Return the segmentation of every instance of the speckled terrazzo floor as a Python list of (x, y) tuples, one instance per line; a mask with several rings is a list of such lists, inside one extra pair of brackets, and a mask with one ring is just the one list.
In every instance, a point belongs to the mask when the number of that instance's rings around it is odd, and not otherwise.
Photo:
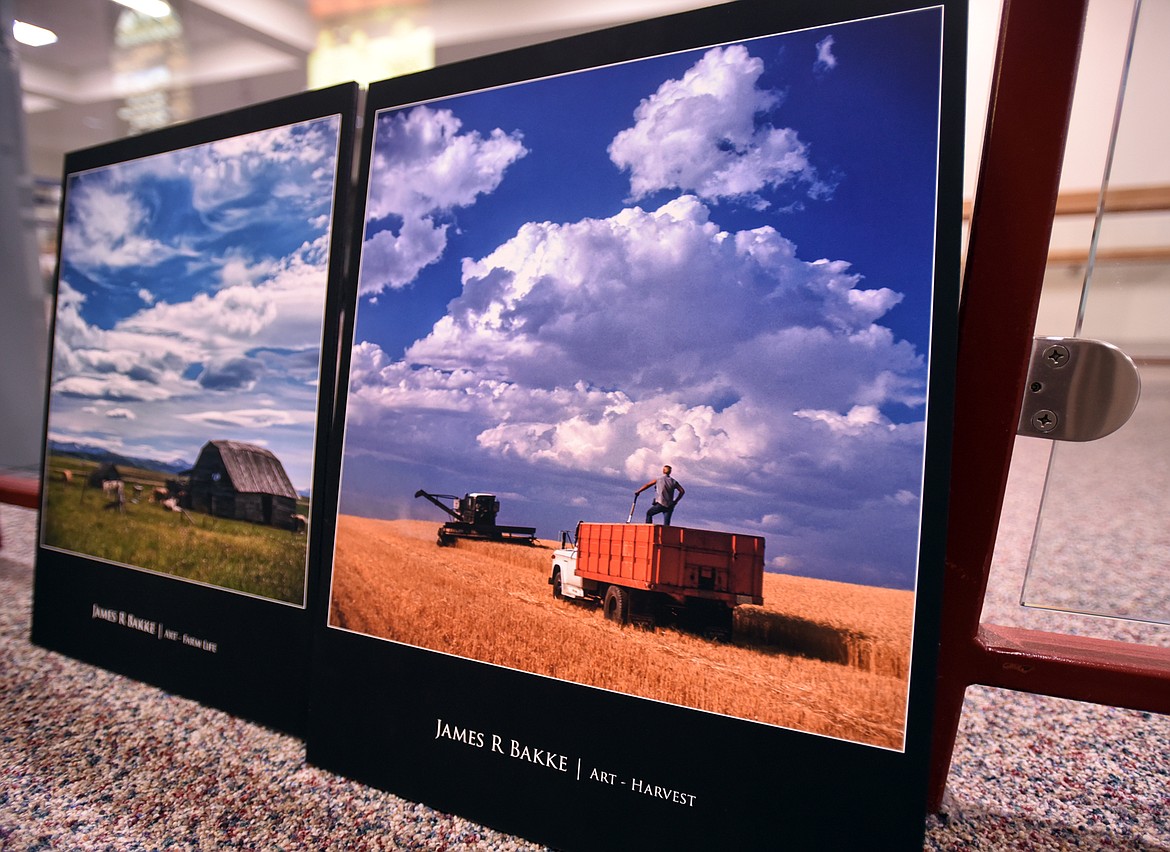
[[(0, 505), (4, 542), (0, 554), (0, 850), (288, 849), (520, 850), (541, 848), (306, 766), (302, 742), (28, 644), (34, 515), (31, 511)], [(972, 688), (968, 694), (942, 814), (927, 819), (925, 850), (1170, 850), (1170, 718), (992, 689)], [(1110, 636), (1170, 647), (1168, 628), (1102, 619), (1068, 623), (1069, 616), (1017, 607), (1047, 453), (1046, 443), (1022, 438), (1017, 450), (984, 620)]]

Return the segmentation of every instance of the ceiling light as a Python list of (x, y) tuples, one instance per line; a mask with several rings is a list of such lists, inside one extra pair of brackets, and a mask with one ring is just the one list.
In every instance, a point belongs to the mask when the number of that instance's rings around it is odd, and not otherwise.
[(31, 24), (17, 20), (14, 20), (12, 29), (13, 35), (16, 41), (26, 46), (35, 47), (43, 46), (55, 43), (59, 39), (53, 31)]
[(163, 0), (113, 0), (117, 3), (132, 10), (153, 18), (164, 18), (172, 14), (172, 8)]

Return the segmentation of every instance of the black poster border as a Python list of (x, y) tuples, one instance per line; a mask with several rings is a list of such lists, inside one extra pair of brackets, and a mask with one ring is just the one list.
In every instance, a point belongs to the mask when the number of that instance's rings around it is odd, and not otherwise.
[[(42, 462), (42, 508), (38, 530), (31, 637), (33, 643), (296, 736), (305, 736), (315, 594), (320, 586), (320, 526), (329, 501), (320, 499), (328, 476), (320, 461), (329, 442), (335, 396), (338, 325), (348, 241), (359, 88), (351, 83), (293, 95), (68, 153), (65, 158), (63, 185), (75, 174), (257, 132), (334, 116), (339, 117), (329, 259), (322, 303), (322, 332), (314, 442), (313, 493), (307, 525), (305, 589), (302, 603), (287, 603), (181, 579), (43, 544), (44, 508), (48, 498), (50, 445), (46, 440)], [(54, 287), (52, 342), (56, 344), (58, 287)], [(64, 191), (57, 243), (61, 245), (66, 200)], [(46, 435), (51, 412), (46, 398)], [(99, 494), (89, 504), (101, 505)]]
[[(368, 190), (374, 114), (380, 109), (684, 49), (921, 8), (944, 9), (939, 168), (930, 384), (913, 651), (904, 750), (888, 750), (647, 700), (328, 627), (334, 513), (326, 518), (307, 752), (309, 763), (476, 822), (560, 848), (851, 848), (880, 842), (893, 848), (922, 848), (942, 584), (961, 235), (961, 195), (967, 9), (964, 1), (920, 4), (882, 0), (775, 3), (746, 0), (455, 64), (370, 86), (357, 191), (359, 207)], [(339, 494), (346, 389), (356, 303), (350, 301), (344, 311), (337, 423), (329, 462), (331, 498)], [(349, 297), (356, 300), (361, 238), (354, 240)]]

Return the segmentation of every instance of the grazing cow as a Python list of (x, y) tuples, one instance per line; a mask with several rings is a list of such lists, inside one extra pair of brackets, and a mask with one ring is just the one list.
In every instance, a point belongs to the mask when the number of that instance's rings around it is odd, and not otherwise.
[(292, 526), (292, 531), (295, 533), (304, 533), (307, 528), (307, 517), (302, 514), (291, 514)]
[(61, 471), (62, 479), (64, 483), (68, 485), (72, 482), (73, 478), (73, 474), (72, 470), (66, 469)]
[(170, 493), (168, 489), (164, 487), (154, 487), (151, 498), (153, 502), (162, 504), (170, 497)]
[(120, 511), (124, 511), (125, 497), (124, 484), (122, 480), (107, 480), (102, 483), (103, 492), (107, 500), (107, 508), (114, 508)]

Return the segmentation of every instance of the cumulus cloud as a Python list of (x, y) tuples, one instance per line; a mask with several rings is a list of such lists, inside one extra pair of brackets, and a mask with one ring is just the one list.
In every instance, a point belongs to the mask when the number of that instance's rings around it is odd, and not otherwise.
[[(900, 296), (887, 289), (863, 290), (847, 263), (799, 260), (791, 243), (770, 227), (731, 234), (712, 223), (709, 209), (693, 196), (682, 196), (651, 212), (632, 207), (606, 219), (586, 219), (572, 224), (530, 223), (488, 256), (463, 264), (463, 292), (429, 334), (407, 349), (406, 360), (445, 370), (470, 369), (479, 376), (543, 388), (555, 387), (565, 376), (589, 376), (594, 384), (638, 391), (690, 386), (720, 363), (750, 371), (753, 385), (763, 381), (772, 393), (783, 394), (786, 382), (778, 379), (809, 351), (816, 353), (831, 377), (839, 373), (876, 380), (881, 368), (901, 372), (916, 362), (874, 319), (898, 302)], [(708, 375), (712, 394), (729, 386), (729, 376)], [(863, 352), (867, 369), (855, 369)]]
[(388, 287), (394, 289), (405, 287), (414, 281), (420, 270), (441, 258), (447, 244), (447, 225), (437, 225), (429, 217), (405, 219), (397, 233), (391, 230), (379, 231), (364, 243), (359, 293), (372, 298)]
[(447, 224), (439, 219), (457, 208), (473, 205), (479, 196), (495, 191), (508, 168), (527, 153), (518, 133), (508, 134), (497, 128), (486, 137), (477, 131), (462, 132), (462, 122), (449, 110), (420, 106), (407, 111), (392, 113), (378, 119), (372, 173), (378, 176), (369, 189), (366, 213), (368, 223), (391, 219), (390, 227), (375, 232), (364, 244), (360, 292), (371, 297), (386, 288), (401, 288), (411, 283), (421, 269), (438, 259), (446, 246)]
[(791, 128), (778, 128), (757, 117), (771, 114), (781, 100), (777, 93), (759, 88), (758, 81), (765, 66), (742, 45), (711, 49), (679, 79), (665, 81), (654, 94), (642, 101), (634, 113), (635, 125), (618, 133), (609, 147), (610, 158), (618, 167), (629, 172), (631, 195), (636, 201), (658, 190), (673, 189), (696, 194), (704, 200), (741, 199), (762, 208), (767, 205), (758, 193), (765, 188), (796, 182), (805, 183), (813, 195), (829, 191), (808, 160), (808, 148)]
[[(902, 495), (916, 493), (922, 423), (894, 423), (882, 409), (921, 404), (925, 374), (921, 355), (877, 322), (901, 297), (890, 289), (866, 288), (845, 262), (801, 261), (794, 245), (769, 227), (730, 234), (712, 223), (708, 206), (686, 195), (650, 212), (633, 207), (608, 218), (566, 224), (530, 223), (485, 258), (464, 262), (463, 291), (433, 328), (397, 361), (367, 340), (352, 349), (349, 451), (377, 453), (389, 433), (417, 459), (450, 465), (452, 446), (478, 453), (476, 467), (491, 463), (534, 465), (569, 475), (639, 481), (668, 459), (690, 485), (699, 485), (712, 517), (736, 517), (783, 549), (786, 531), (830, 523), (809, 517), (808, 505), (830, 505), (873, 513), (906, 505)], [(781, 552), (772, 555), (795, 566), (808, 558)]]

